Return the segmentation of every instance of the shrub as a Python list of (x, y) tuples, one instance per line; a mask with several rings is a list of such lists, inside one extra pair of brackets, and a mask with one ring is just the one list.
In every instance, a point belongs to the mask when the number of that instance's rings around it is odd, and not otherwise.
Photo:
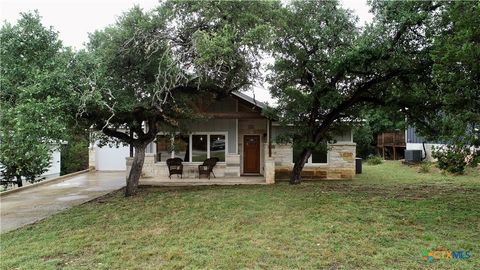
[(368, 157), (366, 161), (367, 163), (367, 164), (371, 165), (375, 165), (382, 164), (383, 162), (383, 160), (381, 156), (373, 155), (372, 155)]
[(427, 162), (422, 162), (420, 165), (419, 172), (422, 173), (429, 173), (431, 168), (431, 163)]
[(454, 174), (462, 174), (465, 172), (465, 168), (468, 164), (473, 167), (477, 166), (480, 152), (477, 150), (472, 150), (470, 146), (463, 144), (452, 144), (448, 145), (434, 148), (432, 152), (432, 156), (438, 160), (437, 165), (440, 169)]
[(62, 145), (61, 154), (61, 175), (63, 175), (83, 170), (88, 168), (88, 147), (89, 143), (87, 135), (83, 134), (77, 134), (71, 137), (73, 138), (65, 145)]

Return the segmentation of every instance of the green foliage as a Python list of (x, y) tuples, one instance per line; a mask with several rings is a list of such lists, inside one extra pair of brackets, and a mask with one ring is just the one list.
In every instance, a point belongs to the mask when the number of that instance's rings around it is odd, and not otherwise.
[(453, 143), (435, 148), (432, 152), (432, 157), (437, 159), (437, 165), (440, 169), (450, 173), (457, 174), (464, 174), (466, 166), (471, 165), (469, 166), (476, 167), (479, 161), (480, 151), (476, 149), (472, 149), (472, 147), (467, 144), (463, 143)]
[(383, 163), (383, 158), (380, 156), (376, 155), (372, 155), (370, 156), (366, 159), (366, 163), (369, 165), (378, 165)]
[(428, 54), (430, 64), (428, 68), (429, 76), (421, 78), (426, 87), (411, 98), (409, 102), (413, 103), (415, 98), (419, 101), (421, 106), (409, 106), (409, 122), (414, 123), (416, 130), (429, 140), (438, 141), (450, 141), (460, 139), (470, 144), (479, 146), (478, 135), (473, 131), (480, 126), (480, 60), (480, 26), (480, 5), (474, 1), (452, 1), (436, 3), (441, 8), (435, 13), (426, 30), (429, 35)]
[[(337, 106), (343, 96), (326, 83), (337, 71), (340, 59), (348, 54), (354, 41), (358, 34), (353, 17), (345, 10), (339, 7), (337, 1), (295, 1), (281, 11), (276, 27), (276, 38), (272, 44), (272, 50), (276, 62), (269, 68), (273, 71), (268, 79), (272, 86), (270, 90), (272, 96), (278, 100), (278, 105), (275, 110), (277, 115), (280, 116), (280, 122), (286, 125), (294, 124), (296, 128), (295, 132), (299, 138), (310, 138), (313, 131), (316, 127), (310, 124), (314, 121), (311, 116), (321, 118), (323, 113)], [(328, 134), (325, 135), (323, 139), (334, 136), (335, 129), (333, 124)]]
[[(258, 77), (258, 50), (262, 45), (261, 41), (268, 37), (268, 27), (262, 23), (266, 20), (263, 16), (273, 3), (267, 2), (263, 3), (220, 1), (197, 2), (167, 1), (162, 3), (153, 11), (143, 11), (138, 6), (125, 13), (118, 19), (117, 23), (91, 35), (88, 50), (77, 55), (77, 65), (82, 75), (79, 80), (81, 100), (79, 108), (80, 115), (96, 129), (106, 132), (108, 136), (116, 138), (128, 143), (140, 141), (146, 138), (153, 139), (154, 135), (143, 136), (141, 124), (144, 120), (151, 123), (153, 129), (170, 129), (179, 125), (178, 119), (194, 118), (194, 111), (191, 104), (199, 100), (213, 100), (224, 96), (230, 92), (244, 89)], [(131, 137), (128, 131), (133, 131), (135, 136)]]
[[(277, 114), (285, 125), (296, 125), (297, 136), (316, 145), (336, 130), (338, 126), (352, 120), (364, 120), (366, 112), (379, 107), (384, 111), (397, 116), (391, 124), (383, 114), (371, 115), (373, 121), (356, 132), (356, 139), (362, 143), (364, 155), (370, 151), (369, 143), (373, 138), (368, 135), (387, 126), (396, 126), (398, 120), (403, 123), (403, 115), (407, 117), (407, 124), (415, 127), (429, 138), (470, 137), (471, 141), (478, 140), (472, 131), (480, 125), (479, 55), (480, 29), (478, 25), (480, 7), (477, 2), (383, 1), (370, 1), (375, 18), (373, 22), (362, 29), (356, 28), (353, 16), (341, 8), (336, 1), (297, 1), (286, 5), (276, 27), (276, 38), (272, 46), (276, 62), (271, 67), (270, 83), (272, 96), (278, 99)], [(300, 164), (295, 163), (293, 182), (299, 178)]]
[[(263, 46), (261, 41), (268, 37), (268, 29), (263, 14), (268, 14), (273, 6), (273, 2), (193, 1), (162, 1), (155, 10), (144, 12), (140, 7), (135, 7), (121, 16), (115, 24), (91, 35), (87, 51), (79, 53), (76, 59), (80, 72), (78, 91), (81, 97), (79, 104), (79, 115), (94, 129), (102, 132), (107, 136), (129, 144), (135, 148), (135, 153), (143, 152), (148, 144), (153, 141), (159, 131), (181, 130), (184, 120), (197, 117), (199, 102), (204, 102), (207, 107), (211, 102), (225, 97), (233, 91), (240, 91), (250, 86), (259, 75), (259, 51)], [(134, 195), (143, 163), (142, 157), (136, 154), (127, 182), (126, 195)]]
[(51, 153), (61, 140), (65, 138), (67, 125), (73, 117), (69, 112), (71, 108), (71, 86), (72, 78), (68, 72), (70, 52), (63, 49), (56, 32), (43, 26), (37, 13), (22, 14), (21, 19), (14, 25), (7, 23), (0, 29), (0, 162), (3, 166), (2, 173), (7, 180), (24, 177), (31, 182), (36, 181), (37, 177), (47, 170)]
[[(275, 62), (271, 67), (272, 72), (268, 79), (271, 84), (270, 92), (278, 101), (277, 114), (282, 124), (296, 126), (296, 136), (310, 144), (316, 145), (332, 136), (343, 125), (363, 121), (366, 112), (370, 112), (372, 118), (365, 129), (357, 133), (357, 137), (365, 146), (367, 152), (373, 136), (368, 135), (387, 126), (395, 126), (405, 118), (399, 112), (405, 113), (410, 106), (418, 106), (426, 111), (431, 109), (422, 101), (430, 99), (425, 93), (431, 85), (423, 83), (430, 70), (429, 55), (429, 32), (424, 33), (420, 30), (429, 26), (436, 8), (432, 3), (414, 2), (385, 2), (377, 1), (372, 3), (376, 16), (375, 22), (363, 29), (355, 27), (355, 18), (349, 11), (342, 9), (337, 1), (295, 1), (285, 7), (276, 27), (276, 38), (272, 46)], [(396, 117), (391, 120), (383, 115), (384, 111)], [(371, 110), (381, 106), (382, 111)]]
[(441, 131), (439, 136), (449, 140), (454, 137), (472, 145), (480, 146), (479, 136), (472, 131), (480, 126), (480, 11), (480, 5), (474, 1), (454, 1), (446, 5), (437, 27), (442, 30), (434, 42), (434, 47), (431, 54), (434, 62), (432, 69), (433, 79), (438, 88), (440, 94), (436, 96), (442, 104), (442, 116), (431, 120)]
[(422, 162), (419, 167), (419, 172), (422, 173), (429, 173), (431, 169), (431, 165), (433, 165), (429, 162)]
[(61, 175), (63, 175), (87, 169), (88, 167), (88, 150), (89, 144), (88, 133), (80, 133), (70, 137), (68, 143), (61, 146)]
[(405, 129), (405, 118), (403, 114), (397, 110), (388, 110), (392, 108), (374, 108), (370, 109), (366, 109), (361, 113), (362, 121), (354, 125), (353, 134), (353, 139), (356, 144), (357, 156), (365, 158), (376, 153), (376, 149), (375, 145), (377, 137), (376, 137), (379, 133)]

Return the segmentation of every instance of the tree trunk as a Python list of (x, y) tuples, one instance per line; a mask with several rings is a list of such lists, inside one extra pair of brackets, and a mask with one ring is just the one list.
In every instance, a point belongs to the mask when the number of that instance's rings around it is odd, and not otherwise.
[(17, 180), (17, 187), (22, 187), (23, 186), (22, 179), (20, 175), (18, 175), (16, 176)]
[(301, 182), (301, 173), (311, 154), (311, 150), (307, 149), (304, 149), (301, 153), (299, 158), (296, 160), (293, 168), (291, 177), (289, 183), (292, 185), (300, 184)]
[(133, 161), (130, 172), (126, 181), (126, 185), (125, 196), (131, 196), (136, 194), (138, 188), (139, 178), (140, 178), (144, 162), (145, 156), (146, 144), (142, 144), (140, 145), (136, 145), (134, 146), (135, 150)]

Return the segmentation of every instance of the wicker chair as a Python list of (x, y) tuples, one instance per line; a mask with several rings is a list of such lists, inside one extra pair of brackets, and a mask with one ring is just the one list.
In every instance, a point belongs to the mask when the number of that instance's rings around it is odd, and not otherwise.
[(183, 168), (182, 159), (180, 158), (169, 158), (171, 159), (167, 159), (166, 162), (168, 167), (169, 173), (169, 177), (171, 180), (171, 176), (174, 174), (180, 175), (182, 179), (183, 177)]
[(203, 164), (198, 166), (199, 172), (199, 179), (201, 175), (207, 175), (208, 179), (210, 179), (210, 174), (213, 174), (214, 178), (216, 178), (215, 173), (214, 175), (213, 169), (216, 165), (216, 164), (219, 160), (218, 158), (215, 157), (207, 159), (203, 162)]

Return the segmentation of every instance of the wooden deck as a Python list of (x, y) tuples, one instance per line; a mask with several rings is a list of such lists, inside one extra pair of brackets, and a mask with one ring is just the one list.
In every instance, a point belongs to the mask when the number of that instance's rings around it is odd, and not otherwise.
[(404, 131), (398, 131), (394, 132), (390, 132), (378, 134), (377, 139), (377, 153), (381, 155), (386, 160), (388, 155), (392, 160), (403, 159), (405, 148), (406, 148), (405, 135)]
[(215, 185), (261, 185), (266, 184), (265, 178), (262, 176), (250, 176), (232, 177), (206, 178), (180, 178), (173, 175), (171, 179), (167, 177), (144, 178), (140, 179), (140, 185), (143, 186), (192, 186)]

